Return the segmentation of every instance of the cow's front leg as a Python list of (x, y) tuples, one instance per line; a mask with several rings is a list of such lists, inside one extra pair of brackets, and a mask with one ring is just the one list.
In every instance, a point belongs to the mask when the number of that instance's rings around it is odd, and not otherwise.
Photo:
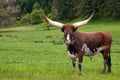
[(79, 58), (79, 62), (78, 67), (79, 67), (80, 75), (82, 74), (82, 66), (83, 58), (83, 54), (81, 53), (79, 53), (78, 58)]
[(74, 73), (76, 70), (76, 59), (72, 59), (73, 71)]

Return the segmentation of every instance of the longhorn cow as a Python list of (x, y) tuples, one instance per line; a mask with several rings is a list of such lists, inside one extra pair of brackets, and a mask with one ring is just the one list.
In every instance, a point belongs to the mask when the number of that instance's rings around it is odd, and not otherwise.
[(112, 72), (111, 71), (111, 62), (110, 51), (112, 39), (111, 35), (107, 32), (83, 32), (77, 31), (77, 28), (82, 26), (86, 24), (90, 21), (94, 14), (94, 11), (91, 16), (87, 19), (82, 21), (71, 24), (65, 24), (55, 21), (54, 21), (50, 19), (45, 16), (44, 17), (45, 19), (48, 23), (61, 29), (62, 32), (64, 32), (64, 38), (68, 51), (68, 56), (71, 57), (72, 61), (73, 69), (74, 72), (76, 68), (76, 58), (78, 57), (79, 62), (78, 67), (79, 65), (79, 70), (80, 72), (78, 73), (82, 74), (82, 68), (83, 56), (86, 55), (84, 56), (89, 56), (91, 59), (96, 53), (100, 52), (102, 53), (104, 61), (103, 74), (107, 73), (106, 72), (106, 68), (108, 64), (108, 73)]

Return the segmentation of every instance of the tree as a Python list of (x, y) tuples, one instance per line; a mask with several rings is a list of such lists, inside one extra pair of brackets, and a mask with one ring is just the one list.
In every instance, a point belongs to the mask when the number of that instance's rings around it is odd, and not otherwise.
[(20, 7), (21, 11), (23, 14), (28, 13), (30, 13), (32, 10), (34, 2), (34, 0), (16, 0), (16, 5), (17, 3)]
[(16, 0), (0, 0), (0, 26), (6, 26), (10, 25), (13, 21), (15, 21), (17, 17), (17, 13), (19, 12), (19, 7), (14, 5), (15, 1)]
[(104, 16), (111, 16), (116, 18), (120, 18), (120, 0), (105, 0), (104, 8), (103, 13), (104, 11)]
[[(58, 19), (63, 20), (70, 20), (75, 18), (79, 16), (84, 17), (82, 16), (87, 17), (94, 11), (95, 11), (95, 17), (99, 18), (104, 17), (109, 17), (107, 16), (111, 17), (120, 18), (120, 0), (16, 0), (18, 5), (19, 5), (23, 16), (24, 13), (24, 15), (28, 13), (31, 14), (31, 11), (32, 13), (34, 9), (42, 9), (46, 15), (51, 14), (51, 12), (53, 16)], [(0, 10), (4, 13), (5, 16), (6, 14), (7, 13), (3, 10)]]
[(39, 3), (40, 8), (46, 11), (44, 12), (47, 14), (51, 12), (52, 0), (16, 0), (17, 3), (20, 7), (22, 14), (31, 13), (33, 8), (34, 3), (38, 3), (37, 4)]
[(53, 4), (52, 9), (52, 13), (57, 16), (58, 16), (58, 18), (63, 20), (66, 19), (72, 19), (76, 17), (76, 15), (77, 9), (75, 9), (76, 3), (77, 0), (56, 0), (58, 1), (54, 0), (53, 1), (52, 6)]
[(36, 10), (33, 10), (30, 14), (30, 23), (33, 24), (37, 24), (42, 23), (42, 12), (43, 14), (42, 10), (34, 9)]
[(40, 9), (40, 4), (37, 2), (35, 2), (32, 9), (35, 10), (36, 9)]

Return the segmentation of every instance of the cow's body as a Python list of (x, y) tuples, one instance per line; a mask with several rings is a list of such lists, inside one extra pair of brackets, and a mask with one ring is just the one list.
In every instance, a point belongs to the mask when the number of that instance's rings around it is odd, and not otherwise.
[(78, 22), (73, 24), (62, 24), (62, 23), (51, 20), (48, 18), (44, 16), (46, 21), (52, 25), (56, 26), (60, 28), (63, 33), (64, 31), (64, 37), (65, 41), (68, 51), (68, 56), (72, 58), (73, 68), (75, 71), (76, 63), (76, 59), (78, 56), (79, 64), (78, 63), (80, 74), (82, 74), (82, 67), (83, 57), (84, 55), (89, 56), (90, 56), (91, 59), (91, 55), (92, 56), (99, 52), (101, 52), (103, 56), (104, 62), (103, 74), (104, 73), (106, 73), (106, 67), (108, 64), (108, 72), (111, 72), (111, 63), (110, 50), (112, 39), (111, 35), (107, 32), (81, 32), (77, 31), (77, 29), (78, 27), (86, 24), (90, 21), (94, 14), (94, 11), (93, 14), (87, 19), (83, 21)]
[(78, 57), (77, 56), (77, 53), (81, 51), (82, 53), (83, 51), (83, 55), (87, 56), (91, 56), (90, 57), (95, 55), (96, 53), (101, 52), (106, 49), (110, 49), (111, 43), (112, 38), (108, 32), (82, 32), (76, 31), (71, 34), (71, 35), (73, 39), (72, 40), (72, 44), (68, 45), (67, 46), (68, 50), (70, 54), (69, 53), (69, 57), (74, 58)]

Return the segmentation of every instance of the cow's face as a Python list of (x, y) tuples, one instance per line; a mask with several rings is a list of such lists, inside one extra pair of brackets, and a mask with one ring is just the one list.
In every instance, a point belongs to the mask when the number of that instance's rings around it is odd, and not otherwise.
[(68, 45), (72, 44), (73, 40), (72, 33), (76, 31), (77, 27), (76, 29), (73, 25), (69, 25), (68, 24), (64, 25), (61, 29), (62, 32), (64, 32), (64, 34), (65, 43)]

